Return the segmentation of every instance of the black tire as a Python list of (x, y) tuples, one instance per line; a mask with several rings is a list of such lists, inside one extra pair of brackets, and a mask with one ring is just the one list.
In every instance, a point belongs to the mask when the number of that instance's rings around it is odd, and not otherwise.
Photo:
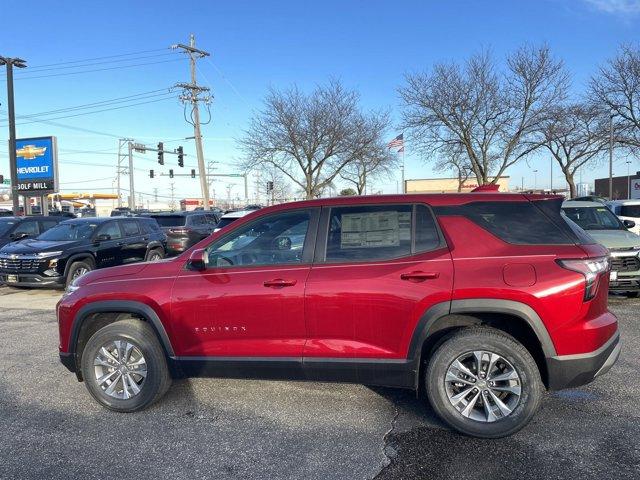
[[(430, 358), (425, 376), (425, 387), (430, 403), (437, 414), (449, 425), (463, 434), (481, 438), (499, 438), (513, 434), (525, 426), (535, 414), (543, 396), (544, 389), (536, 362), (526, 348), (509, 335), (499, 330), (488, 327), (470, 327), (456, 332), (444, 341)], [(510, 414), (491, 423), (466, 417), (454, 407), (449, 399), (445, 384), (445, 378), (450, 365), (462, 355), (479, 350), (493, 352), (509, 362), (520, 377), (521, 396)]]
[[(108, 409), (120, 412), (133, 412), (146, 408), (162, 397), (171, 385), (171, 379), (168, 369), (165, 355), (152, 327), (143, 321), (132, 319), (126, 319), (109, 324), (96, 332), (88, 341), (82, 354), (81, 367), (84, 381), (89, 392), (97, 402)], [(143, 354), (146, 364), (147, 374), (140, 386), (140, 392), (128, 399), (116, 398), (107, 394), (97, 382), (94, 363), (100, 349), (114, 340), (124, 340), (135, 346)]]
[(628, 291), (630, 292), (625, 292), (625, 296), (628, 298), (639, 298), (640, 296), (640, 291)]
[(87, 271), (92, 271), (94, 268), (93, 264), (85, 260), (80, 261), (74, 261), (70, 266), (67, 272), (66, 280), (64, 285), (67, 286), (77, 277), (79, 272), (83, 270), (83, 269)]
[(156, 248), (148, 251), (146, 256), (145, 261), (149, 262), (150, 261), (155, 261), (163, 259), (165, 257), (164, 252), (161, 248)]

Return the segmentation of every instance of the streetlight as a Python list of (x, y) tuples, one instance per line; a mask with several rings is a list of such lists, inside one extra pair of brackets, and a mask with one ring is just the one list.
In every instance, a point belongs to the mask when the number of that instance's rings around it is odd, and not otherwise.
[(538, 170), (536, 169), (533, 170), (534, 176), (534, 194), (537, 187), (537, 174)]
[[(15, 123), (14, 89), (13, 86), (13, 67), (22, 68), (26, 67), (26, 61), (19, 58), (11, 58), (0, 56), (0, 65), (6, 65), (7, 71), (7, 89), (8, 111), (9, 133), (9, 149), (10, 171), (13, 215), (19, 215), (19, 204), (17, 180), (16, 140)], [(26, 211), (26, 203), (25, 205), (25, 213)]]

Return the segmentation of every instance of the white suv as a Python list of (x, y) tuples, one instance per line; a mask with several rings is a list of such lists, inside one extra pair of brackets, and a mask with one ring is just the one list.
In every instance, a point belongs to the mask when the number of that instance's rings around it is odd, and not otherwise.
[(629, 229), (633, 233), (640, 235), (640, 199), (636, 199), (634, 200), (620, 200), (608, 201), (607, 204), (610, 210), (622, 220), (630, 220), (635, 222), (635, 226)]

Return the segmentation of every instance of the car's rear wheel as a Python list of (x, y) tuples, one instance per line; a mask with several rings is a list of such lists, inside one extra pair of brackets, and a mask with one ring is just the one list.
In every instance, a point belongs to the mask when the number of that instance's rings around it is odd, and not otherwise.
[(148, 251), (146, 261), (149, 262), (153, 262), (161, 260), (164, 258), (164, 254), (162, 250), (160, 249), (154, 249), (152, 250)]
[(82, 354), (81, 365), (83, 377), (90, 394), (102, 405), (109, 409), (121, 412), (133, 412), (147, 407), (164, 395), (171, 383), (165, 356), (152, 328), (141, 320), (127, 319), (110, 324), (97, 331), (88, 341)]
[(430, 403), (438, 415), (453, 428), (467, 435), (484, 438), (498, 438), (515, 433), (529, 422), (537, 410), (543, 395), (543, 387), (536, 362), (525, 347), (508, 334), (489, 327), (472, 327), (456, 332), (443, 342), (429, 360), (425, 378), (425, 386)]
[(626, 297), (629, 298), (636, 298), (640, 297), (640, 291), (627, 291), (629, 292), (625, 292)]
[(66, 280), (66, 285), (68, 285), (74, 281), (77, 278), (93, 270), (93, 265), (87, 261), (77, 261), (72, 263), (68, 270)]

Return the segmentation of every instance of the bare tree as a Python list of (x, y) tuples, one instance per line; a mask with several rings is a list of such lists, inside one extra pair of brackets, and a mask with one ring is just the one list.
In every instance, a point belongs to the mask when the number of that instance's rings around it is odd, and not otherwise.
[(452, 171), (456, 177), (458, 182), (457, 192), (461, 192), (465, 183), (473, 173), (473, 171), (467, 154), (463, 145), (452, 142), (449, 142), (446, 148), (440, 152), (441, 156), (437, 160), (434, 166), (434, 171), (441, 172), (447, 172)]
[(430, 73), (406, 75), (406, 85), (398, 90), (404, 105), (403, 126), (411, 131), (420, 149), (435, 158), (455, 145), (462, 145), (467, 155), (470, 166), (480, 185), (495, 184), (506, 169), (542, 146), (535, 141), (535, 135), (550, 109), (564, 98), (567, 87), (567, 77), (562, 62), (553, 58), (546, 46), (535, 48), (526, 45), (507, 57), (505, 70), (500, 72), (492, 56), (487, 53), (474, 54), (464, 65), (453, 63), (437, 63)]
[(540, 131), (542, 141), (559, 165), (569, 186), (571, 199), (575, 197), (576, 191), (574, 176), (579, 169), (588, 165), (593, 165), (599, 159), (599, 155), (608, 148), (608, 138), (607, 129), (608, 115), (601, 109), (595, 106), (583, 104), (572, 104), (574, 105), (560, 106), (555, 108), (544, 122)]
[(602, 108), (606, 108), (613, 116), (613, 120), (615, 124), (616, 142), (630, 149), (640, 149), (640, 48), (627, 45), (623, 45), (617, 55), (600, 68), (598, 74), (591, 79), (590, 86), (590, 92), (591, 100)]
[(331, 81), (327, 85), (319, 86), (309, 94), (305, 94), (296, 87), (283, 91), (271, 89), (265, 100), (264, 109), (255, 116), (240, 143), (245, 159), (242, 166), (246, 169), (267, 165), (273, 166), (303, 190), (307, 199), (318, 197), (333, 181), (347, 164), (362, 156), (370, 147), (371, 142), (379, 142), (378, 138), (366, 131), (365, 118), (360, 111), (358, 103), (358, 93), (345, 89), (338, 81)]
[(357, 136), (362, 139), (362, 148), (357, 151), (352, 160), (338, 173), (342, 179), (353, 185), (358, 195), (366, 194), (366, 187), (368, 182), (386, 175), (391, 175), (394, 168), (398, 166), (398, 155), (392, 154), (383, 139), (390, 122), (388, 112), (374, 113), (362, 117), (355, 127), (359, 130)]
[[(265, 197), (269, 203), (272, 199), (276, 202), (283, 203), (292, 197), (292, 189), (289, 180), (278, 169), (271, 165), (265, 165), (261, 171), (260, 178), (265, 180), (262, 183), (264, 190)], [(273, 191), (267, 191), (267, 182), (272, 182), (273, 186)]]

